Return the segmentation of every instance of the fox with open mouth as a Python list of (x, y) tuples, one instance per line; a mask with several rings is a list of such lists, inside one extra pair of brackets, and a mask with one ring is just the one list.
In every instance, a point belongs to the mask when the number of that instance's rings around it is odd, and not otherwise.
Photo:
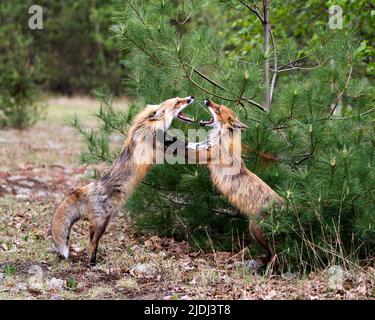
[[(229, 202), (243, 214), (250, 218), (249, 227), (251, 235), (259, 244), (267, 250), (266, 263), (274, 260), (275, 253), (255, 218), (265, 213), (273, 204), (277, 205), (281, 205), (283, 201), (281, 197), (259, 177), (247, 169), (241, 157), (241, 139), (233, 139), (233, 132), (247, 128), (247, 126), (240, 121), (234, 111), (223, 105), (219, 105), (208, 99), (203, 102), (210, 112), (212, 117), (206, 121), (200, 121), (201, 126), (206, 127), (212, 127), (207, 140), (200, 143), (189, 143), (187, 148), (197, 150), (207, 149), (207, 165), (214, 185), (224, 196), (228, 198)], [(233, 151), (230, 153), (232, 160), (231, 167), (236, 164), (235, 170), (228, 171), (228, 164), (222, 162), (219, 158), (224, 147)], [(223, 139), (222, 137), (229, 136), (224, 133), (230, 133), (229, 138)]]
[[(184, 98), (177, 97), (165, 101), (158, 105), (150, 105), (137, 115), (129, 131), (122, 150), (119, 156), (113, 163), (106, 174), (100, 179), (77, 189), (63, 199), (54, 212), (52, 219), (51, 231), (56, 250), (62, 257), (67, 258), (69, 254), (68, 243), (69, 234), (73, 224), (82, 217), (87, 217), (89, 221), (90, 235), (90, 246), (89, 251), (90, 265), (96, 265), (98, 244), (111, 219), (120, 209), (122, 205), (129, 197), (138, 184), (143, 180), (146, 174), (154, 162), (144, 162), (140, 163), (135, 159), (136, 149), (139, 143), (135, 137), (150, 133), (155, 141), (158, 129), (167, 130), (171, 127), (174, 118), (189, 123), (194, 121), (181, 111), (194, 101), (194, 96)], [(151, 144), (151, 148), (158, 148), (155, 142)]]

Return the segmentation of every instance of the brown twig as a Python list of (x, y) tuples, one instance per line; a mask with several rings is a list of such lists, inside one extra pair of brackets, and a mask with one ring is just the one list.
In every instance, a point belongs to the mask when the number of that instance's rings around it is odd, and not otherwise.
[[(294, 66), (292, 65), (297, 62), (306, 58), (310, 57), (312, 55), (307, 55), (302, 57), (301, 57), (294, 60), (290, 61), (289, 62), (278, 67), (277, 71), (279, 71), (284, 68), (290, 65)], [(272, 70), (273, 72), (276, 70)]]
[(362, 113), (355, 115), (346, 117), (336, 118), (331, 118), (325, 120), (345, 120), (358, 117), (359, 116), (361, 116), (369, 114), (375, 111), (375, 107), (372, 108)]
[[(206, 89), (193, 80), (190, 73), (190, 75), (188, 78), (188, 80), (201, 90), (213, 96), (223, 100), (234, 102), (238, 102), (238, 99), (235, 99), (221, 96), (210, 91)], [(256, 102), (250, 99), (242, 97), (242, 98), (239, 100), (244, 101), (255, 106), (259, 109), (264, 112), (266, 112), (266, 111), (263, 106)]]
[(262, 24), (264, 23), (264, 18), (263, 18), (258, 10), (253, 8), (247, 3), (245, 1), (239, 0), (242, 5), (243, 5), (252, 12), (258, 17)]
[[(206, 89), (200, 85), (192, 79), (191, 74), (188, 78), (189, 81), (201, 90), (215, 97), (228, 101), (237, 101), (234, 99), (232, 99), (221, 96), (214, 93)], [(193, 73), (193, 70), (192, 71)]]
[(195, 73), (213, 85), (227, 92), (229, 92), (229, 90), (224, 87), (208, 77), (208, 76), (204, 74), (200, 71), (194, 68), (190, 65), (184, 62), (180, 61), (181, 63), (189, 68)]
[[(273, 45), (274, 55), (274, 70), (277, 70), (277, 52), (275, 39), (273, 33), (271, 26), (270, 25), (269, 30), (271, 36), (271, 40)], [(270, 92), (270, 103), (272, 103), (273, 94), (277, 76), (277, 72), (274, 72), (273, 75), (271, 83)]]
[(303, 158), (294, 164), (298, 165), (300, 164), (314, 155), (313, 151), (309, 152), (308, 154), (304, 155), (304, 158)]
[(352, 73), (353, 69), (353, 65), (351, 65), (350, 68), (348, 76), (346, 80), (345, 85), (342, 91), (341, 90), (336, 98), (335, 103), (328, 116), (323, 118), (318, 119), (315, 121), (320, 121), (327, 120), (331, 119), (331, 118), (335, 111), (342, 98), (342, 97), (347, 89)]
[(333, 115), (338, 105), (341, 101), (344, 94), (348, 87), (349, 82), (352, 75), (353, 68), (353, 64), (352, 66), (351, 64), (348, 76), (346, 80), (345, 85), (343, 89), (336, 98), (334, 106), (331, 111), (329, 116), (327, 117), (329, 118)]
[(312, 70), (317, 69), (324, 65), (328, 60), (326, 60), (321, 63), (315, 66), (309, 67), (303, 67), (297, 66), (285, 69), (281, 69), (276, 72), (278, 73), (290, 71), (297, 70)]

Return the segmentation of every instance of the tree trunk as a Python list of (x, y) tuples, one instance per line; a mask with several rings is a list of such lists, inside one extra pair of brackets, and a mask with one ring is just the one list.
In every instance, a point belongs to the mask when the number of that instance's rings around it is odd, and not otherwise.
[[(263, 14), (264, 20), (262, 24), (263, 24), (263, 41), (264, 41), (263, 45), (264, 55), (268, 56), (269, 51), (270, 47), (270, 37), (269, 26), (270, 22), (269, 15), (269, 1), (271, 0), (263, 0)], [(268, 111), (270, 107), (270, 65), (269, 58), (267, 57), (264, 62), (264, 81), (266, 88), (264, 105)]]

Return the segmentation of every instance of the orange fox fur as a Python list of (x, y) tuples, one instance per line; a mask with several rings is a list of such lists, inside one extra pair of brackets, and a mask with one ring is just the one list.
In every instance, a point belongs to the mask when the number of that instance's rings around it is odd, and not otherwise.
[(88, 217), (90, 228), (90, 244), (89, 253), (91, 265), (95, 265), (98, 245), (99, 241), (112, 217), (118, 212), (122, 204), (131, 194), (138, 184), (142, 181), (150, 167), (149, 163), (141, 164), (134, 159), (134, 151), (136, 143), (141, 143), (134, 140), (137, 134), (150, 133), (153, 135), (153, 139), (156, 139), (156, 131), (161, 125), (165, 131), (170, 128), (173, 119), (177, 118), (190, 122), (191, 119), (185, 119), (181, 111), (194, 100), (192, 96), (184, 98), (176, 98), (170, 99), (157, 106), (153, 105), (148, 107), (136, 117), (130, 129), (122, 151), (107, 172), (100, 180), (90, 183), (83, 187), (77, 189), (63, 199), (53, 214), (51, 229), (52, 236), (57, 252), (66, 259), (69, 255), (68, 240), (72, 225), (79, 219), (83, 217)]

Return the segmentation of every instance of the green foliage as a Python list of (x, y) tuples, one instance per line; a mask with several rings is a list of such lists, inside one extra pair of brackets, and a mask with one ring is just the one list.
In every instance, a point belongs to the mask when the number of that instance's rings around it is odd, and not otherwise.
[[(12, 46), (14, 58), (20, 60), (24, 59), (23, 52), (25, 47), (29, 48), (28, 61), (37, 69), (37, 60), (46, 67), (42, 73), (44, 77), (36, 79), (26, 75), (32, 70), (24, 71), (19, 76), (45, 90), (70, 95), (76, 93), (86, 93), (96, 86), (104, 85), (109, 87), (114, 93), (119, 93), (121, 89), (121, 75), (120, 57), (115, 42), (108, 32), (112, 22), (111, 18), (115, 6), (113, 1), (103, 0), (73, 0), (59, 1), (41, 0), (36, 3), (30, 0), (1, 1), (1, 16), (0, 34), (9, 38)], [(31, 15), (27, 12), (34, 3), (43, 8), (43, 30), (29, 30), (28, 21)], [(7, 41), (0, 41), (1, 54), (6, 49)], [(9, 65), (7, 73), (13, 71)], [(21, 44), (24, 48), (14, 47)], [(16, 43), (11, 42), (16, 38)], [(34, 74), (38, 71), (34, 70)]]
[[(229, 52), (221, 37), (220, 22), (214, 19), (201, 19), (208, 3), (203, 1), (160, 2), (161, 1), (128, 1), (118, 11), (117, 23), (112, 29), (118, 42), (129, 51), (124, 60), (130, 71), (125, 83), (140, 100), (138, 105), (160, 102), (169, 97), (193, 95), (199, 98), (209, 97), (233, 108), (250, 129), (243, 132), (244, 157), (247, 166), (286, 199), (284, 207), (270, 210), (268, 217), (260, 222), (275, 243), (280, 261), (287, 266), (296, 265), (307, 268), (334, 262), (347, 262), (354, 257), (374, 254), (375, 229), (374, 222), (375, 179), (374, 160), (374, 90), (365, 75), (368, 64), (362, 42), (350, 29), (336, 30), (317, 29), (310, 39), (304, 38), (302, 50), (294, 38), (278, 42), (277, 51), (265, 55), (257, 42), (245, 56)], [(227, 249), (238, 243), (242, 246), (244, 237), (248, 237), (244, 222), (212, 186), (205, 167), (187, 165), (162, 165), (154, 168), (126, 205), (140, 231), (152, 231), (189, 240), (197, 245), (212, 246)], [(119, 151), (111, 149), (111, 137), (125, 134), (124, 129), (133, 116), (117, 113), (103, 96), (104, 106), (99, 114), (100, 128), (94, 132), (81, 131), (88, 140), (88, 149), (82, 160), (86, 162), (111, 161)], [(278, 70), (270, 112), (264, 112), (262, 106), (265, 88), (262, 77), (265, 58), (273, 59), (277, 54)], [(195, 114), (196, 120), (207, 117), (197, 106), (186, 111)], [(264, 154), (276, 155), (277, 161), (265, 161)], [(251, 14), (242, 8), (238, 13), (247, 17)], [(132, 107), (129, 112), (135, 111), (139, 107)], [(281, 34), (282, 24), (277, 24)]]
[(121, 88), (120, 73), (121, 73), (119, 52), (115, 47), (115, 43), (108, 30), (112, 23), (111, 18), (114, 6), (111, 0), (76, 0), (56, 1), (42, 0), (37, 3), (44, 8), (44, 21), (43, 30), (30, 33), (35, 42), (35, 53), (39, 55), (45, 64), (49, 66), (49, 71), (46, 77), (45, 88), (51, 91), (67, 94), (86, 93), (95, 87), (104, 85), (110, 88), (114, 92), (119, 93)]
[[(300, 54), (304, 53), (306, 45), (313, 39), (319, 38), (319, 28), (327, 27), (330, 16), (328, 9), (333, 5), (338, 5), (342, 7), (343, 25), (344, 29), (355, 28), (361, 38), (361, 45), (358, 49), (362, 51), (367, 62), (367, 75), (375, 76), (375, 62), (373, 59), (375, 52), (375, 43), (373, 35), (375, 32), (375, 21), (371, 3), (365, 0), (355, 1), (338, 1), (334, 0), (324, 1), (311, 0), (305, 1), (291, 1), (273, 0), (271, 6), (271, 13), (270, 11), (272, 29), (278, 44), (283, 47), (288, 43), (289, 39), (294, 39), (298, 40), (298, 47)], [(220, 2), (226, 3), (226, 7), (218, 7), (212, 13), (212, 6), (204, 6), (201, 15), (204, 17), (208, 14), (220, 16), (220, 20), (215, 22), (215, 26), (220, 28), (219, 36), (223, 39), (226, 53), (230, 56), (235, 58), (239, 56), (243, 58), (248, 57), (257, 45), (262, 44), (262, 27), (255, 15), (251, 15), (250, 11), (244, 15), (244, 7), (236, 0), (224, 0)], [(259, 9), (262, 7), (261, 1), (246, 1), (254, 8), (256, 2)]]
[(6, 276), (14, 276), (17, 272), (16, 266), (12, 264), (5, 264), (3, 267), (3, 271)]
[(71, 277), (66, 280), (66, 287), (70, 290), (74, 291), (76, 290), (78, 286), (78, 282), (75, 278)]
[(21, 32), (21, 28), (16, 22), (16, 18), (24, 8), (22, 5), (6, 2), (0, 3), (0, 21), (6, 21), (6, 24), (0, 27), (0, 127), (6, 126), (10, 126), (21, 129), (33, 124), (41, 116), (42, 106), (37, 102), (39, 94), (37, 84), (41, 77), (41, 62), (33, 53), (33, 41)]

